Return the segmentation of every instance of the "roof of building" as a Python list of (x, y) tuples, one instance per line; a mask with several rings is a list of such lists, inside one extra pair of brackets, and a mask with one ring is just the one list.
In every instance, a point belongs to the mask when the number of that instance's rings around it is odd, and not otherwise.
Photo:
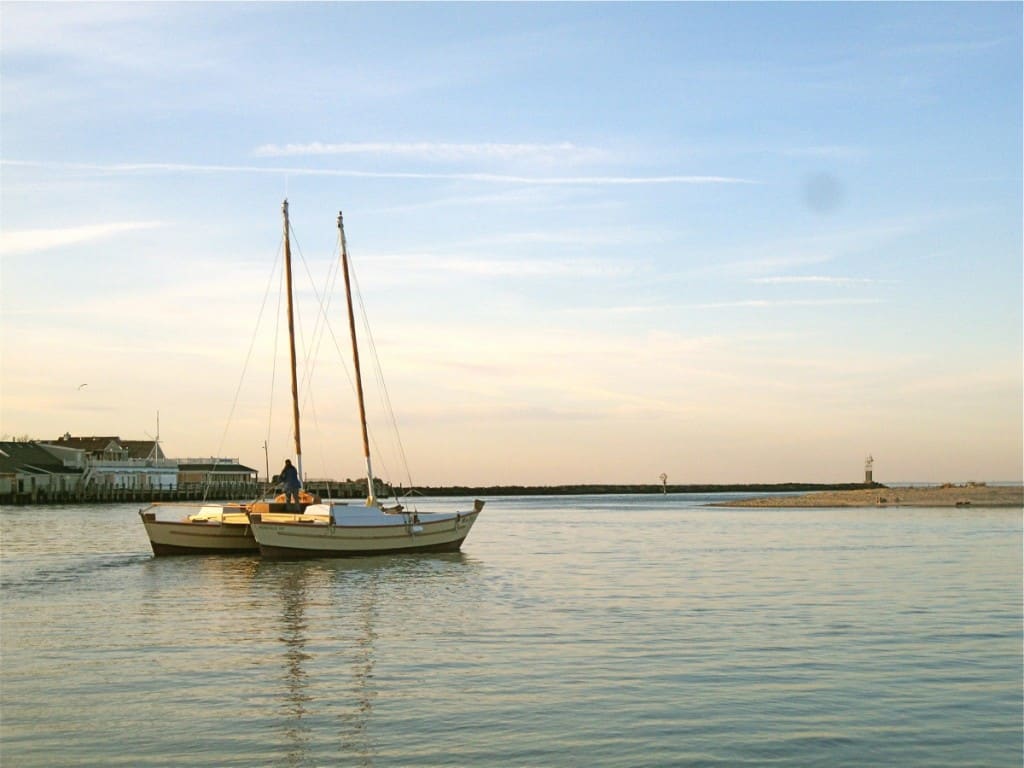
[(82, 450), (93, 455), (111, 452), (121, 454), (123, 458), (140, 459), (166, 459), (166, 455), (155, 440), (123, 440), (118, 436), (86, 436), (76, 437), (67, 433), (54, 441), (43, 441), (48, 443), (64, 447)]
[(121, 440), (121, 444), (126, 449), (130, 458), (143, 459), (162, 459), (166, 458), (162, 449), (155, 440)]
[(67, 433), (54, 441), (44, 441), (62, 446), (83, 450), (89, 453), (102, 453), (109, 450), (121, 450), (122, 442), (118, 436), (102, 436), (74, 437)]
[(197, 462), (186, 459), (178, 459), (178, 471), (211, 471), (219, 473), (238, 473), (242, 472), (253, 473), (258, 471), (243, 465), (235, 460), (228, 460), (217, 462), (208, 461)]
[(61, 461), (34, 442), (0, 442), (0, 472), (44, 473), (81, 474), (81, 469), (65, 467)]

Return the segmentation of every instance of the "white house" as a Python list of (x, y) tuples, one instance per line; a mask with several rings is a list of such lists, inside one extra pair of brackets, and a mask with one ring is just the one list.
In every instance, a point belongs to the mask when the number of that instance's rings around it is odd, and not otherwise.
[(166, 458), (157, 441), (122, 440), (116, 436), (74, 437), (67, 433), (56, 441), (47, 442), (43, 446), (59, 455), (67, 455), (71, 452), (80, 452), (84, 471), (84, 482), (90, 486), (106, 488), (148, 490), (172, 490), (178, 487), (178, 475), (177, 462)]

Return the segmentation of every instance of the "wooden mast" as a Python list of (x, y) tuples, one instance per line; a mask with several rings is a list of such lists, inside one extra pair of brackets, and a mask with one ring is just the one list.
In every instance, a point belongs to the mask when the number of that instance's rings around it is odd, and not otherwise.
[(348, 318), (349, 322), (359, 413), (367, 476), (368, 494), (366, 502), (367, 506), (371, 506), (376, 503), (374, 487), (374, 482), (368, 436), (358, 347), (354, 317), (348, 264), (346, 243), (343, 226), (343, 215), (339, 212), (337, 221), (339, 230), (342, 264), (346, 294)]
[(290, 366), (295, 448), (296, 456), (296, 467), (300, 483), (303, 479), (303, 475), (297, 376), (295, 336), (294, 327), (292, 287), (291, 253), (290, 248), (290, 230), (288, 212), (288, 202), (286, 198), (282, 206), (284, 225), (284, 238), (285, 270), (287, 294), (288, 326), (290, 349)]

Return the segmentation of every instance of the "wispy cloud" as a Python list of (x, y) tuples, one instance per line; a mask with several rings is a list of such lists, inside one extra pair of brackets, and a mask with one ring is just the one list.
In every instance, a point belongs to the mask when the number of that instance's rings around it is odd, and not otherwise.
[(595, 160), (604, 157), (606, 153), (596, 148), (581, 147), (569, 142), (547, 144), (525, 143), (460, 143), (438, 142), (356, 142), (334, 143), (311, 142), (303, 144), (267, 144), (259, 147), (253, 152), (258, 157), (284, 157), (338, 155), (363, 155), (408, 157), (429, 160), (453, 161), (474, 160), (537, 160)]
[(1013, 45), (1014, 41), (1012, 36), (1007, 37), (972, 40), (967, 39), (926, 42), (897, 46), (888, 51), (882, 51), (880, 55), (899, 56), (943, 56), (984, 53), (1006, 45)]
[(560, 210), (584, 210), (607, 209), (613, 206), (613, 203), (600, 199), (582, 200), (572, 196), (572, 190), (549, 187), (547, 193), (543, 196), (538, 195), (537, 190), (526, 186), (515, 186), (500, 189), (480, 190), (460, 195), (440, 195), (403, 203), (388, 203), (364, 209), (379, 214), (389, 214), (455, 207), (460, 208), (468, 206), (508, 206), (513, 205), (550, 211), (556, 208)]
[(510, 232), (461, 242), (460, 246), (475, 248), (511, 245), (566, 245), (592, 247), (644, 243), (657, 243), (665, 241), (666, 235), (649, 230), (633, 229), (626, 231), (619, 229), (603, 229), (591, 227), (587, 229), (564, 229), (544, 231), (530, 231)]
[(709, 266), (705, 271), (712, 273), (719, 273), (738, 276), (783, 270), (794, 267), (803, 267), (830, 262), (834, 257), (828, 253), (816, 252), (790, 254), (779, 256), (768, 256), (724, 263)]
[[(199, 70), (220, 57), (224, 44), (201, 36), (171, 33), (187, 10), (170, 6), (158, 7), (140, 3), (85, 4), (66, 3), (51, 4), (16, 3), (4, 5), (4, 14), (12, 32), (4, 36), (5, 55), (42, 56), (72, 60), (79, 67), (97, 65), (135, 73), (141, 71), (166, 73), (170, 67), (177, 70)], [(162, 55), (153, 55), (159, 49)]]
[(848, 160), (863, 159), (869, 154), (867, 150), (861, 147), (844, 145), (818, 145), (820, 146), (798, 147), (788, 148), (780, 150), (781, 155), (789, 157), (803, 157), (828, 160)]
[(883, 303), (879, 298), (837, 298), (835, 299), (805, 299), (767, 300), (755, 299), (692, 304), (686, 306), (690, 308), (699, 309), (748, 308), (760, 309), (765, 308), (794, 307), (812, 307), (854, 305), (870, 305)]
[(577, 307), (564, 307), (558, 310), (561, 314), (570, 315), (605, 316), (626, 315), (647, 315), (677, 309), (676, 305), (666, 304), (652, 304), (616, 305), (608, 305)]
[(871, 305), (883, 303), (880, 298), (824, 298), (822, 299), (756, 299), (695, 303), (689, 304), (663, 303), (608, 305), (584, 307), (567, 307), (561, 310), (563, 314), (603, 316), (628, 315), (647, 315), (684, 309), (767, 309), (793, 307), (814, 307), (856, 305)]
[(428, 274), (454, 274), (484, 277), (619, 277), (634, 272), (633, 267), (604, 260), (567, 258), (563, 259), (508, 259), (459, 257), (425, 257), (417, 255), (374, 258), (374, 264), (380, 273), (403, 276), (405, 280)]
[(735, 177), (706, 175), (612, 176), (532, 176), (483, 173), (440, 173), (385, 171), (361, 171), (325, 168), (301, 168), (173, 163), (126, 163), (104, 164), (80, 163), (56, 163), (37, 161), (3, 160), (0, 164), (15, 167), (61, 168), (69, 170), (110, 174), (181, 173), (250, 173), (286, 176), (326, 176), (362, 178), (386, 178), (416, 180), (453, 180), (486, 183), (579, 186), (652, 185), (687, 184), (759, 184), (756, 180)]
[(878, 284), (880, 281), (868, 278), (861, 278), (828, 276), (807, 275), (803, 276), (776, 276), (752, 278), (747, 282), (762, 284), (777, 284), (781, 285), (794, 284), (833, 285), (839, 286), (848, 285)]
[(621, 276), (631, 271), (622, 265), (599, 261), (580, 259), (508, 259), (488, 260), (450, 259), (438, 265), (441, 270), (486, 276), (543, 277), (598, 277)]
[(163, 226), (160, 222), (116, 222), (103, 224), (74, 227), (4, 231), (0, 232), (0, 254), (7, 256), (29, 254), (64, 246), (77, 244), (111, 237), (127, 232)]
[[(882, 245), (920, 230), (929, 223), (928, 218), (920, 217), (908, 217), (904, 219), (881, 220), (869, 226), (846, 230), (837, 230), (814, 236), (784, 239), (767, 243), (753, 249), (749, 257), (733, 260), (726, 260), (706, 266), (701, 272), (709, 274), (722, 274), (740, 279), (771, 278), (786, 272), (813, 268), (853, 253), (863, 253), (878, 248)], [(949, 213), (944, 211), (943, 216), (948, 219)], [(930, 214), (936, 218), (939, 214)]]

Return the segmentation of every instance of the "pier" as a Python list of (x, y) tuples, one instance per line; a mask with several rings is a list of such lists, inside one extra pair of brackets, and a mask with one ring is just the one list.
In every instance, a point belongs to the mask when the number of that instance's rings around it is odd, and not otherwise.
[[(207, 486), (201, 483), (192, 483), (172, 488), (140, 488), (97, 485), (67, 489), (36, 488), (30, 491), (12, 491), (0, 494), (0, 506), (20, 506), (42, 504), (77, 504), (221, 501), (246, 501), (259, 499), (278, 492), (277, 486), (251, 482), (221, 483)], [(304, 490), (324, 498), (347, 499), (360, 499), (366, 496), (366, 481), (345, 481), (311, 480), (304, 484)], [(392, 496), (391, 486), (377, 482), (378, 499)]]

